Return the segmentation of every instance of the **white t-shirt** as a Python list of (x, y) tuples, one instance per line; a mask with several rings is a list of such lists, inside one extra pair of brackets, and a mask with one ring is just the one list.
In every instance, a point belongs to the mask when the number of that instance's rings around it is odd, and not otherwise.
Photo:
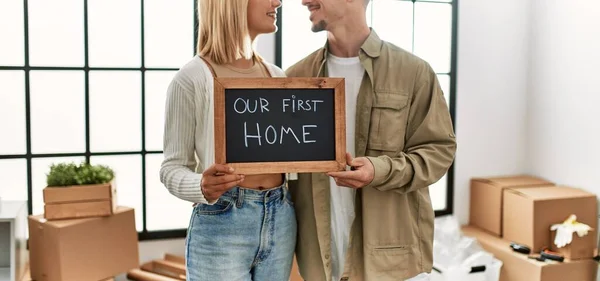
[[(331, 256), (332, 260), (332, 280), (339, 280), (344, 271), (344, 266), (349, 240), (350, 229), (355, 217), (355, 190), (347, 187), (338, 187), (332, 177), (330, 180), (331, 202), (331, 238), (332, 252)], [(345, 78), (346, 127), (346, 150), (355, 156), (355, 143), (354, 141), (357, 98), (362, 79), (365, 71), (360, 62), (359, 57), (345, 58), (335, 57), (329, 53), (327, 61), (328, 76)]]
[[(355, 189), (344, 187), (338, 187), (333, 179), (330, 179), (331, 205), (331, 212), (332, 280), (336, 281), (343, 277), (346, 255), (349, 244), (349, 237), (350, 229), (355, 217)], [(327, 62), (328, 77), (345, 77), (346, 128), (346, 149), (355, 158), (355, 141), (354, 137), (355, 133), (357, 98), (365, 70), (362, 66), (358, 57), (344, 58), (337, 57), (329, 54)], [(409, 281), (425, 281), (429, 280), (429, 274), (423, 273), (414, 277)]]

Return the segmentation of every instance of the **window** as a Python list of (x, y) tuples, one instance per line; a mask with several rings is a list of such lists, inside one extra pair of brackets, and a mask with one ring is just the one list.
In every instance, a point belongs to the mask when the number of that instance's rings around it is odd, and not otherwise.
[[(367, 10), (367, 22), (378, 34), (381, 38), (411, 52), (429, 62), (438, 75), (438, 79), (447, 99), (453, 119), (455, 112), (455, 101), (456, 31), (457, 0), (445, 0), (371, 0)], [(279, 25), (281, 32), (277, 34), (276, 43), (276, 63), (284, 69), (289, 67), (325, 44), (326, 38), (326, 32), (313, 33), (310, 29), (309, 13), (307, 8), (301, 5), (301, 1), (288, 1), (283, 3), (280, 13)], [(448, 173), (440, 180), (430, 187), (432, 202), (437, 215), (450, 214), (453, 208), (453, 168), (451, 167)]]
[(171, 196), (159, 181), (159, 170), (162, 159), (162, 137), (166, 89), (176, 71), (194, 55), (195, 0), (143, 0), (130, 1), (110, 0), (69, 0), (51, 1), (39, 0), (17, 1), (0, 1), (0, 37), (4, 43), (0, 58), (0, 129), (0, 176), (3, 180), (0, 190), (2, 200), (29, 200), (29, 212), (34, 215), (43, 213), (42, 191), (50, 164), (65, 161), (78, 163), (82, 161), (108, 165), (115, 170), (119, 204), (135, 208), (137, 228), (141, 240), (156, 238), (183, 236), (188, 225), (191, 204)]
[[(4, 200), (29, 200), (29, 214), (41, 214), (43, 210), (42, 190), (45, 186), (45, 177), (51, 163), (88, 161), (93, 164), (107, 164), (115, 170), (120, 204), (136, 208), (137, 229), (141, 240), (161, 238), (184, 237), (192, 205), (170, 195), (160, 182), (158, 173), (162, 159), (162, 136), (166, 88), (177, 69), (194, 55), (196, 37), (195, 0), (134, 0), (130, 1), (108, 0), (15, 0), (0, 2), (0, 37), (4, 42), (0, 56), (0, 172), (0, 196)], [(376, 0), (369, 6), (368, 21), (383, 38), (420, 55), (432, 64), (449, 99), (452, 115), (454, 110), (456, 2), (434, 1)], [(281, 31), (276, 34), (276, 63), (285, 68), (325, 43), (325, 33), (312, 34), (306, 8), (301, 6), (300, 1), (286, 1), (281, 11), (283, 22), (279, 21)], [(452, 211), (452, 169), (446, 177), (432, 187), (432, 197), (438, 213)], [(294, 44), (299, 39), (304, 44)]]

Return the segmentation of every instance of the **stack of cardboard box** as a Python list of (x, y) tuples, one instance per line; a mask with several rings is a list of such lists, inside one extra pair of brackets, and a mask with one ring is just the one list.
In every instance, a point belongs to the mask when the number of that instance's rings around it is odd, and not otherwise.
[[(485, 249), (503, 262), (500, 279), (504, 281), (594, 281), (599, 267), (593, 258), (597, 253), (597, 200), (595, 195), (579, 189), (565, 186), (559, 186), (542, 178), (524, 175), (487, 178), (472, 178), (471, 183), (470, 225), (463, 227), (463, 235), (475, 237)], [(561, 223), (571, 215), (575, 215), (578, 222), (586, 224), (594, 229), (582, 238), (574, 234), (572, 243), (560, 249), (554, 244), (552, 225)], [(540, 258), (540, 253), (545, 249), (551, 250), (550, 254), (558, 254), (564, 258), (563, 262)], [(512, 249), (511, 242), (531, 249), (531, 254), (520, 253)]]
[(47, 188), (44, 192), (45, 214), (28, 216), (29, 232), (30, 272), (32, 280), (49, 281), (80, 281), (87, 280), (91, 281), (104, 280), (126, 272), (133, 268), (139, 267), (138, 239), (135, 221), (135, 212), (132, 208), (116, 205), (114, 185), (102, 187), (75, 187), (60, 189), (53, 189)]

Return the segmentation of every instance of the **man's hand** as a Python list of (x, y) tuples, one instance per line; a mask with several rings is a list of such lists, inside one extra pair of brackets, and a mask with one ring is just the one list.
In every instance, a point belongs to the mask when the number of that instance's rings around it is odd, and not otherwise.
[(374, 177), (374, 168), (371, 162), (365, 157), (352, 158), (351, 153), (346, 153), (346, 158), (347, 164), (351, 167), (351, 171), (331, 172), (327, 173), (327, 175), (333, 177), (337, 185), (346, 187), (355, 188), (361, 188), (371, 183)]
[(219, 164), (214, 164), (204, 171), (201, 184), (201, 189), (204, 196), (207, 201), (211, 202), (218, 199), (222, 194), (239, 184), (244, 180), (244, 175), (234, 174), (234, 169), (228, 166)]

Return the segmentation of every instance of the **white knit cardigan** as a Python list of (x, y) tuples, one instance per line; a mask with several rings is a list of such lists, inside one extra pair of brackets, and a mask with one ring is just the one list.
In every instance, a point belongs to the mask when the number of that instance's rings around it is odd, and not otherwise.
[[(214, 145), (214, 88), (213, 77), (210, 70), (204, 61), (196, 55), (192, 60), (183, 66), (175, 75), (168, 88), (167, 93), (165, 113), (164, 142), (164, 158), (160, 171), (160, 179), (170, 193), (181, 199), (196, 203), (213, 204), (214, 202), (208, 203), (201, 191), (200, 185), (203, 171), (214, 163), (215, 156)], [(264, 62), (272, 77), (282, 77), (286, 74), (275, 65)]]

